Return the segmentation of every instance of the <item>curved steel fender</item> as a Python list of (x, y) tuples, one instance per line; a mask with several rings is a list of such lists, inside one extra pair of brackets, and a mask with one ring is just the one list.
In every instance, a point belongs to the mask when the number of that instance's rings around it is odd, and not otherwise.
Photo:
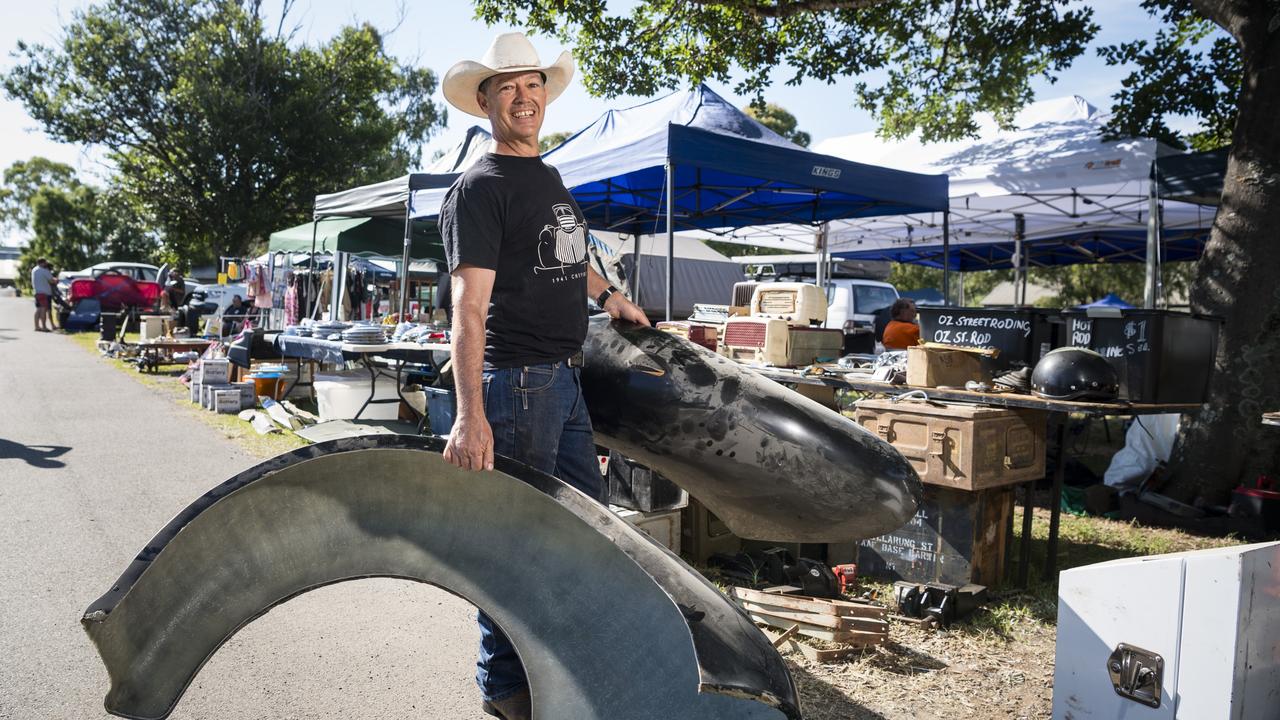
[(849, 419), (738, 364), (675, 335), (599, 315), (592, 318), (584, 350), (583, 389), (597, 441), (654, 469), (685, 489), (718, 516), (738, 536), (751, 539), (799, 542), (842, 542), (878, 536), (896, 529), (912, 517), (920, 500), (921, 484), (915, 471), (896, 449)]
[(536, 716), (546, 718), (775, 720), (800, 717), (796, 688), (779, 654), (741, 611), (674, 555), (588, 497), (552, 477), (500, 456), (494, 472), (465, 472), (443, 462), (441, 440), (403, 436), (373, 436), (322, 443), (276, 457), (225, 482), (188, 507), (151, 541), (107, 594), (87, 608), (82, 623), (105, 663), (112, 683), (104, 705), (109, 713), (130, 718), (167, 718), (201, 666), (237, 630), (280, 603), (309, 590), (343, 580), (379, 576), (412, 579), (436, 585), (465, 598), (489, 614), (511, 638), (529, 674)]

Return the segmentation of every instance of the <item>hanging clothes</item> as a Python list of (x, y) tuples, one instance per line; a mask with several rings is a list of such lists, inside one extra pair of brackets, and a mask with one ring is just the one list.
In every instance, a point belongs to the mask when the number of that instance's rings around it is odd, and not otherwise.
[(299, 308), (298, 275), (289, 273), (287, 281), (287, 288), (285, 292), (283, 301), (284, 305), (285, 321), (286, 325), (296, 325), (299, 321)]

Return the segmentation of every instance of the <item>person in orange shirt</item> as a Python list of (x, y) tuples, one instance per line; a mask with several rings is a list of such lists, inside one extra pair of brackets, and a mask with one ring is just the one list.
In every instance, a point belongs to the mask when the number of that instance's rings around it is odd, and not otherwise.
[(906, 298), (899, 298), (892, 306), (890, 311), (891, 319), (884, 330), (883, 343), (886, 350), (905, 350), (909, 347), (919, 344), (920, 338), (919, 326), (914, 322), (917, 315), (916, 307), (913, 300)]

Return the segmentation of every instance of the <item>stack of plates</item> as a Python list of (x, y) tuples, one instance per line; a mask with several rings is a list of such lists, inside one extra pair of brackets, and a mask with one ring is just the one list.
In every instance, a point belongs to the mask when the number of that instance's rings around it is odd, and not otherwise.
[(341, 339), (341, 333), (349, 327), (349, 323), (337, 321), (321, 321), (316, 323), (312, 327), (314, 337), (329, 340)]
[(382, 344), (386, 342), (386, 336), (382, 326), (374, 325), (358, 325), (344, 331), (343, 334), (343, 340), (348, 343), (360, 345), (365, 345)]

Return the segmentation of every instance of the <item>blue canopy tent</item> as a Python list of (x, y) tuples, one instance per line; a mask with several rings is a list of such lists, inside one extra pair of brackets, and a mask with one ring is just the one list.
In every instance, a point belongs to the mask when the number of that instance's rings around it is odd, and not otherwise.
[(1132, 309), (1134, 306), (1125, 301), (1121, 298), (1113, 293), (1108, 293), (1107, 295), (1093, 302), (1076, 306), (1076, 309), (1105, 308)]
[[(543, 157), (559, 171), (593, 228), (636, 235), (667, 232), (666, 311), (670, 318), (672, 292), (674, 232), (683, 229), (720, 229), (775, 223), (805, 224), (816, 228), (828, 220), (939, 211), (945, 219), (948, 208), (947, 177), (887, 169), (811, 152), (769, 130), (702, 84), (625, 110), (611, 110)], [(436, 216), (445, 191), (443, 186), (413, 190), (409, 210), (413, 217)]]

